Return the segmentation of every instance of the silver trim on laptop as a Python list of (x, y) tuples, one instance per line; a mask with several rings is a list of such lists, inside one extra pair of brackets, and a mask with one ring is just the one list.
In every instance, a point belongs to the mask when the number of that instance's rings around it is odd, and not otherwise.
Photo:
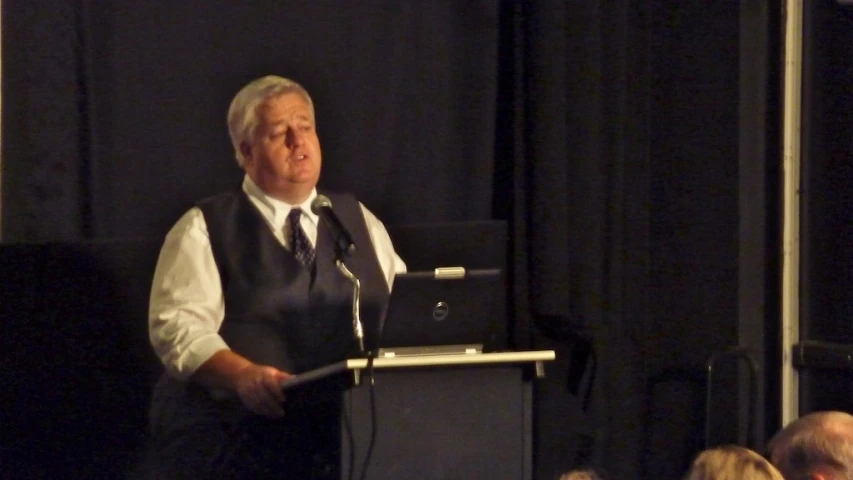
[(408, 347), (396, 347), (380, 348), (377, 356), (386, 358), (401, 357), (448, 355), (471, 354), (482, 354), (483, 344), (462, 344), (460, 345), (424, 346)]

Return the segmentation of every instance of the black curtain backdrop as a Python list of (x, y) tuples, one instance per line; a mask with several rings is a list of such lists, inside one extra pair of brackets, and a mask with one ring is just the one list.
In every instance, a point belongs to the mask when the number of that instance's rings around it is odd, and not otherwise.
[[(853, 98), (850, 79), (853, 74), (853, 4), (830, 1), (805, 3), (803, 61), (806, 66), (803, 78), (803, 200), (801, 205), (803, 230), (801, 282), (809, 287), (801, 298), (800, 309), (801, 320), (800, 341), (825, 342), (846, 347), (845, 353), (853, 347), (853, 325), (850, 321), (853, 305), (850, 294), (853, 277), (848, 261), (853, 253), (853, 212), (849, 180), (853, 174), (853, 156), (850, 120)], [(817, 410), (836, 410), (853, 411), (853, 372), (843, 364), (808, 367), (801, 371), (800, 412), (805, 413)]]
[[(491, 218), (497, 73), (498, 7), (492, 1), (431, 3), (370, 1), (348, 6), (329, 1), (303, 3), (274, 1), (95, 2), (82, 0), (74, 2), (8, 2), (7, 35), (16, 47), (6, 60), (12, 73), (5, 87), (10, 96), (8, 132), (7, 155), (27, 161), (8, 163), (8, 178), (29, 178), (29, 186), (9, 181), (7, 197), (17, 208), (6, 210), (4, 239), (92, 238), (161, 235), (194, 200), (239, 184), (240, 177), (230, 146), (224, 117), (231, 99), (242, 84), (270, 72), (298, 79), (314, 97), (325, 164), (321, 184), (327, 188), (352, 190), (388, 223)], [(62, 45), (59, 52), (41, 46), (54, 43)]]
[[(743, 225), (778, 214), (767, 200), (776, 189), (771, 146), (778, 140), (762, 115), (778, 86), (771, 74), (779, 63), (766, 52), (782, 38), (771, 22), (779, 13), (779, 0), (733, 2), (525, 0), (312, 2), (201, 0), (180, 1), (4, 0), (3, 7), (3, 115), (2, 238), (5, 243), (78, 242), (161, 237), (194, 200), (237, 186), (241, 179), (227, 135), (225, 116), (231, 98), (244, 83), (271, 72), (299, 80), (314, 97), (324, 162), (321, 186), (353, 192), (388, 225), (497, 219), (509, 224), (511, 336), (517, 348), (554, 348), (558, 356), (537, 386), (535, 469), (540, 480), (582, 463), (603, 464), (614, 478), (679, 478), (702, 442), (703, 360), (712, 352), (745, 341), (739, 330), (748, 323), (760, 332), (746, 343), (759, 349), (775, 345), (761, 333), (771, 319), (764, 284), (776, 278), (763, 255), (746, 271), (738, 252), (750, 246), (772, 258), (773, 229), (742, 230)], [(758, 54), (743, 48), (743, 25), (758, 25)], [(738, 309), (747, 295), (760, 305), (746, 319)], [(756, 155), (745, 155), (744, 132), (757, 138)], [(737, 424), (738, 412), (723, 412), (719, 424)], [(743, 72), (755, 62), (768, 68)]]

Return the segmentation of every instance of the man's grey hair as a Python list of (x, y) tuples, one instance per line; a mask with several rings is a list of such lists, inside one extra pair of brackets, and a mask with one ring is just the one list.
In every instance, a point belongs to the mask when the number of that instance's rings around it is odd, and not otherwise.
[(826, 411), (808, 414), (791, 423), (775, 435), (768, 444), (768, 453), (771, 461), (787, 480), (809, 480), (814, 473), (820, 473), (830, 480), (853, 480), (853, 416), (844, 412), (834, 411)]
[(234, 150), (238, 165), (243, 167), (245, 163), (245, 158), (242, 153), (240, 147), (242, 143), (254, 144), (256, 132), (259, 122), (257, 111), (259, 106), (268, 100), (289, 93), (297, 93), (303, 96), (309, 107), (312, 117), (314, 116), (314, 106), (309, 94), (301, 85), (290, 79), (278, 76), (270, 75), (256, 79), (245, 86), (236, 94), (229, 107), (227, 118), (229, 133)]

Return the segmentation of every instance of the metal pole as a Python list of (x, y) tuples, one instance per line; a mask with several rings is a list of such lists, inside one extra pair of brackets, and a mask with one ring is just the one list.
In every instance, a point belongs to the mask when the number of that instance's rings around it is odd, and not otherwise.
[(799, 342), (800, 219), (801, 100), (803, 0), (786, 0), (785, 5), (784, 101), (783, 148), (784, 153), (783, 223), (782, 300), (782, 338), (781, 421), (784, 426), (799, 416), (799, 394), (798, 375), (792, 363), (793, 346)]

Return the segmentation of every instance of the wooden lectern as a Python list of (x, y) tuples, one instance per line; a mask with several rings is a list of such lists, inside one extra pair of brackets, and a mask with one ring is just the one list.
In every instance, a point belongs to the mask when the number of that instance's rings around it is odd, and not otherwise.
[(555, 359), (554, 351), (533, 351), (374, 358), (371, 363), (366, 359), (352, 359), (299, 375), (286, 382), (283, 387), (291, 388), (335, 375), (350, 375), (354, 385), (342, 393), (340, 462), (342, 479), (385, 480), (395, 479), (444, 480), (456, 479), (532, 480), (533, 396), (532, 380), (544, 375), (544, 363)]

